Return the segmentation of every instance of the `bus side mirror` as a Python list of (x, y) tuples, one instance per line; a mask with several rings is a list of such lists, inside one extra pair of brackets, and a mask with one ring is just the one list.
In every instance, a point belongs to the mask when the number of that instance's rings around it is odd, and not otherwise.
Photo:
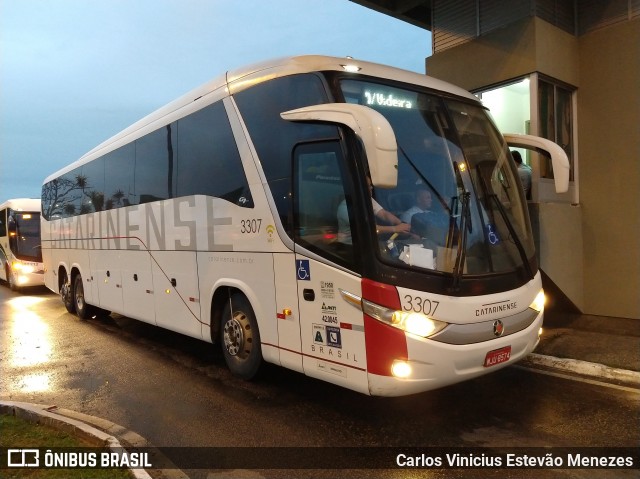
[(511, 133), (504, 133), (503, 135), (507, 143), (511, 147), (516, 147), (534, 150), (551, 157), (555, 184), (556, 193), (563, 193), (568, 191), (569, 185), (569, 177), (570, 165), (567, 155), (561, 147), (552, 141), (536, 136)]
[(366, 153), (373, 186), (384, 188), (393, 188), (397, 186), (398, 165), (396, 140), (392, 127), (383, 115), (368, 107), (360, 105), (341, 103), (330, 103), (305, 107), (281, 113), (282, 118), (289, 121), (319, 121), (340, 124), (352, 129), (362, 142)]

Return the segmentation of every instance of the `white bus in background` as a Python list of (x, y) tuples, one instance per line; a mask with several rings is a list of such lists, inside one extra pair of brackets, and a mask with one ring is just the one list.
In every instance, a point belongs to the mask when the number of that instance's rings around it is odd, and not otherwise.
[(13, 290), (29, 286), (40, 286), (44, 284), (44, 273), (40, 240), (40, 199), (28, 199), (12, 199), (0, 204), (0, 278)]
[[(543, 293), (526, 204), (507, 144), (476, 97), (463, 90), (420, 74), (345, 58), (306, 56), (278, 60), (231, 71), (149, 115), (48, 178), (42, 189), (42, 233), (46, 286), (60, 294), (68, 309), (84, 319), (109, 310), (221, 346), (229, 369), (242, 378), (253, 378), (263, 360), (369, 395), (396, 396), (425, 391), (482, 375), (520, 360), (536, 347), (543, 318)], [(412, 206), (417, 189), (428, 189), (432, 198), (431, 211), (411, 218), (411, 234), (392, 234), (399, 225), (376, 221), (371, 198), (398, 217)], [(511, 135), (512, 144), (551, 150), (557, 189), (567, 188), (568, 162), (559, 147), (541, 138)]]

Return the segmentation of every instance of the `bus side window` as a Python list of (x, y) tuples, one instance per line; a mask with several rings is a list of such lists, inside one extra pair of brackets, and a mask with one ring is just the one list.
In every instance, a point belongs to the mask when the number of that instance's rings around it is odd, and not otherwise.
[(83, 185), (83, 178), (81, 172), (81, 167), (78, 167), (59, 178), (58, 181), (61, 188), (58, 190), (58, 194), (56, 204), (59, 205), (58, 211), (61, 217), (70, 217), (79, 214)]
[(294, 225), (296, 242), (305, 247), (321, 255), (346, 266), (351, 266), (354, 262), (352, 245), (346, 245), (338, 241), (338, 207), (345, 197), (345, 189), (341, 167), (343, 160), (339, 142), (335, 141), (313, 143), (301, 144), (294, 150)]
[(6, 209), (0, 211), (0, 237), (3, 237), (7, 235), (6, 220)]
[(219, 101), (179, 120), (177, 142), (178, 157), (177, 168), (177, 196), (206, 195), (223, 199), (243, 208), (253, 208), (254, 204), (240, 157), (223, 103)]
[(103, 196), (103, 209), (108, 210), (138, 204), (138, 197), (135, 196), (134, 179), (133, 171), (135, 171), (135, 143), (130, 143), (119, 148), (107, 154), (104, 158), (104, 170), (105, 172)]

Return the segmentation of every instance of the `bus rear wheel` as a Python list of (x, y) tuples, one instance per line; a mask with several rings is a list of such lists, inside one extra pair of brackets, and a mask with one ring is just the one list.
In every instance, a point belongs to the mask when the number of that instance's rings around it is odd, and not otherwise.
[(260, 336), (254, 312), (248, 300), (244, 295), (236, 293), (230, 297), (224, 309), (220, 331), (222, 348), (226, 363), (233, 375), (245, 379), (252, 379), (258, 373), (262, 360)]
[(73, 300), (72, 287), (70, 282), (66, 273), (62, 273), (62, 283), (60, 289), (60, 296), (63, 303), (66, 309), (70, 313), (75, 313), (75, 305)]
[(86, 303), (84, 295), (84, 289), (82, 276), (79, 272), (75, 277), (74, 281), (73, 292), (73, 301), (76, 313), (80, 319), (89, 319), (93, 314), (92, 306)]

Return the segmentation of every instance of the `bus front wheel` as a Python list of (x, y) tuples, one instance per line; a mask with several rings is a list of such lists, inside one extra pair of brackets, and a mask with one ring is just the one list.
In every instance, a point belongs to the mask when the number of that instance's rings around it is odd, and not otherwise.
[(18, 291), (18, 286), (16, 280), (16, 278), (12, 269), (7, 265), (6, 268), (6, 275), (8, 287), (13, 291)]
[(220, 330), (222, 348), (226, 363), (233, 375), (245, 379), (252, 379), (258, 373), (262, 360), (260, 336), (254, 312), (248, 300), (244, 295), (236, 293), (231, 296), (225, 306), (222, 317), (222, 322)]

